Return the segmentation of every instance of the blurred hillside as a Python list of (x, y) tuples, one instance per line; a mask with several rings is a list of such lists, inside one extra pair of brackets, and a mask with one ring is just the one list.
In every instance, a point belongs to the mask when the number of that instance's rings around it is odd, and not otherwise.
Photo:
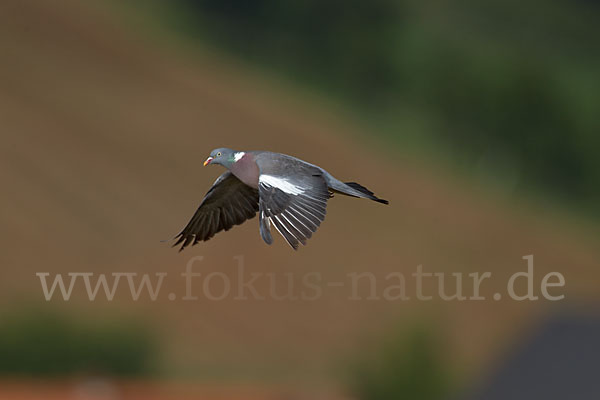
[(565, 201), (576, 208), (585, 207), (597, 216), (600, 202), (600, 162), (596, 154), (600, 146), (600, 47), (594, 38), (600, 36), (597, 20), (600, 15), (600, 7), (593, 2), (543, 1), (460, 1), (456, 2), (403, 0), (350, 1), (198, 0), (181, 0), (186, 13), (173, 18), (173, 27), (199, 40), (228, 49), (234, 55), (304, 85), (308, 84), (327, 96), (344, 101), (379, 134), (389, 136), (399, 149), (416, 148), (441, 155), (458, 167), (482, 177), (489, 183), (500, 182), (510, 191), (529, 193), (542, 189), (560, 202)]
[[(367, 120), (381, 116), (382, 139), (368, 135), (379, 130), (364, 127), (362, 116), (339, 112), (308, 102), (284, 84), (259, 76), (240, 64), (209, 50), (186, 51), (164, 39), (163, 31), (148, 32), (140, 19), (102, 5), (75, 1), (11, 0), (0, 3), (0, 77), (0, 180), (4, 192), (0, 198), (0, 313), (32, 307), (41, 311), (60, 310), (76, 320), (102, 322), (117, 316), (126, 320), (134, 316), (148, 320), (165, 356), (158, 369), (161, 376), (198, 381), (290, 383), (307, 390), (340, 385), (339, 370), (349, 358), (373, 351), (392, 325), (409, 329), (420, 321), (430, 322), (441, 342), (439, 358), (448, 363), (461, 381), (473, 380), (542, 316), (565, 303), (493, 301), (469, 302), (349, 301), (347, 291), (328, 287), (316, 301), (180, 300), (186, 288), (180, 277), (193, 256), (205, 257), (193, 267), (202, 274), (218, 272), (234, 277), (237, 264), (233, 257), (242, 254), (247, 273), (275, 274), (284, 283), (288, 275), (300, 280), (305, 273), (320, 272), (326, 281), (343, 281), (349, 273), (371, 271), (382, 281), (390, 271), (410, 275), (418, 264), (430, 272), (494, 272), (486, 295), (502, 290), (509, 275), (525, 269), (521, 256), (535, 254), (536, 282), (547, 272), (559, 271), (565, 276), (566, 303), (578, 307), (599, 300), (598, 228), (558, 215), (545, 205), (522, 202), (518, 196), (501, 198), (409, 151), (386, 150), (385, 132), (402, 142), (395, 128), (416, 139), (426, 130), (440, 132), (451, 143), (481, 156), (500, 149), (518, 160), (519, 146), (536, 154), (540, 168), (519, 180), (520, 184), (551, 176), (572, 146), (592, 153), (594, 93), (586, 85), (598, 84), (585, 68), (573, 76), (573, 98), (561, 91), (539, 100), (537, 90), (555, 91), (545, 85), (556, 76), (533, 73), (527, 80), (520, 66), (505, 85), (490, 86), (491, 70), (477, 68), (488, 46), (464, 58), (454, 51), (456, 65), (424, 73), (412, 83), (358, 65), (356, 71), (339, 69), (347, 63), (330, 59), (335, 74), (314, 78), (314, 85), (329, 80), (332, 90), (347, 90), (354, 104), (372, 103)], [(186, 222), (221, 169), (201, 166), (210, 149), (221, 146), (243, 149), (266, 149), (291, 154), (323, 166), (341, 179), (362, 182), (392, 203), (389, 207), (339, 196), (331, 200), (326, 220), (307, 247), (293, 253), (279, 236), (270, 248), (261, 241), (255, 219), (181, 253), (160, 242), (176, 233)], [(36, 273), (169, 273), (156, 302), (145, 296), (135, 302), (121, 289), (113, 300), (88, 301), (81, 287), (76, 288), (70, 301), (44, 299)], [(584, 202), (596, 195), (597, 161), (579, 152), (570, 162), (585, 163), (586, 169), (577, 164), (568, 175), (557, 175), (557, 191), (566, 192), (572, 177), (575, 195)], [(549, 102), (513, 120), (524, 108), (516, 105), (510, 117), (499, 111), (522, 95), (524, 103)], [(493, 136), (512, 124), (530, 127), (524, 141)], [(463, 93), (429, 82), (436, 73), (450, 74), (446, 81), (471, 90)], [(487, 105), (472, 93), (480, 88), (491, 102), (497, 89), (511, 94), (497, 98), (503, 105)], [(481, 75), (481, 81), (462, 83), (463, 61)], [(583, 47), (561, 61), (578, 70)], [(371, 93), (362, 76), (381, 77), (380, 89)], [(433, 104), (439, 89), (452, 96), (442, 104)], [(484, 144), (477, 144), (474, 135), (487, 127)], [(511, 62), (490, 63), (490, 68), (515, 68)], [(365, 45), (373, 54), (366, 61), (387, 55)], [(440, 29), (437, 38), (457, 39), (435, 24)], [(484, 110), (487, 106), (492, 119), (476, 119)], [(269, 285), (261, 280), (256, 287), (264, 294)], [(422, 67), (407, 65), (406, 77)], [(570, 137), (556, 123), (568, 123)], [(472, 106), (477, 109), (459, 131)], [(501, 131), (515, 137), (522, 129)], [(541, 151), (542, 136), (551, 150)], [(457, 109), (435, 115), (447, 105)], [(257, 40), (247, 34), (249, 49)], [(435, 45), (429, 57), (439, 60)], [(455, 15), (445, 10), (437, 18)], [(587, 29), (583, 21), (572, 29)], [(453, 141), (457, 131), (466, 135)], [(551, 120), (540, 126), (543, 115)], [(327, 53), (328, 46), (314, 52)]]

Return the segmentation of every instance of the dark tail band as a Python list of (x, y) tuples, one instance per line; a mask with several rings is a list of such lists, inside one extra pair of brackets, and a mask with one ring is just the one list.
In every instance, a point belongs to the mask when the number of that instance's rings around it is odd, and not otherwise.
[(374, 193), (365, 187), (355, 182), (345, 182), (345, 184), (358, 191), (364, 194), (370, 199), (377, 202), (384, 204), (389, 204), (388, 200), (381, 199), (375, 196)]

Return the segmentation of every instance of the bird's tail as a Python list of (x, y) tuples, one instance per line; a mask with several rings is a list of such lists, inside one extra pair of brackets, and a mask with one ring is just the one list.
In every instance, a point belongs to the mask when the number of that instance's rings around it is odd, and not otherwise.
[[(344, 184), (357, 191), (364, 195), (365, 196), (357, 196), (355, 197), (364, 197), (383, 204), (389, 204), (388, 200), (381, 199), (375, 196), (373, 192), (358, 183), (354, 182), (345, 182)], [(342, 192), (343, 193), (352, 196), (356, 195), (354, 194)]]
[(388, 200), (381, 199), (374, 195), (374, 193), (365, 187), (355, 182), (343, 182), (337, 179), (330, 174), (323, 170), (323, 174), (327, 182), (328, 186), (331, 191), (335, 193), (339, 193), (353, 197), (365, 198), (384, 204), (389, 204)]

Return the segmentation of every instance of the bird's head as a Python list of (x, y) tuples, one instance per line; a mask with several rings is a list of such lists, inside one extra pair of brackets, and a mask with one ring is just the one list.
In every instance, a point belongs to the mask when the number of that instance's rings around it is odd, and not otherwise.
[(218, 148), (211, 151), (210, 155), (204, 163), (204, 166), (211, 164), (219, 164), (227, 168), (229, 168), (232, 164), (236, 162), (236, 156), (237, 152), (231, 149), (225, 148)]

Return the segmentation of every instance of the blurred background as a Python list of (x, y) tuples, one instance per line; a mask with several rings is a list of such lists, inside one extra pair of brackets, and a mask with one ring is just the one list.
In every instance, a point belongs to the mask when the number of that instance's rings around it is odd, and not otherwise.
[[(134, 0), (107, 2), (4, 0), (0, 5), (0, 173), (3, 191), (0, 201), (0, 399), (445, 399), (540, 398), (540, 388), (556, 383), (547, 396), (598, 398), (597, 365), (599, 350), (600, 240), (600, 88), (599, 3), (592, 1), (415, 1)], [(221, 169), (200, 167), (211, 149), (222, 146), (283, 152), (319, 165), (343, 180), (360, 182), (391, 202), (389, 207), (339, 196), (329, 202), (327, 219), (307, 246), (294, 253), (279, 236), (270, 248), (261, 241), (256, 218), (181, 253), (162, 242), (182, 229)], [(409, 278), (419, 264), (427, 272), (463, 273), (492, 272), (481, 301), (349, 300), (348, 288), (326, 288), (315, 301), (272, 299), (266, 279), (255, 284), (266, 300), (211, 300), (201, 296), (202, 277), (193, 282), (199, 299), (185, 302), (182, 275), (195, 255), (194, 271), (205, 275), (218, 272), (239, 280), (237, 256), (242, 256), (246, 274), (271, 274), (284, 289), (290, 276), (298, 284), (307, 273), (321, 273), (324, 282), (344, 281), (350, 273), (372, 272), (383, 291), (387, 274), (398, 271)], [(75, 285), (69, 301), (57, 295), (46, 301), (37, 273), (64, 274), (75, 272), (99, 274), (122, 272), (142, 274), (168, 273), (156, 301), (143, 294), (134, 301), (126, 287), (119, 287), (112, 301), (100, 294), (91, 302), (82, 283)], [(491, 294), (504, 291), (510, 275), (527, 270), (523, 255), (535, 255), (535, 291), (546, 272), (560, 272), (567, 283), (556, 291), (566, 297), (558, 302), (494, 300)], [(367, 298), (371, 282), (361, 280), (359, 292)]]

